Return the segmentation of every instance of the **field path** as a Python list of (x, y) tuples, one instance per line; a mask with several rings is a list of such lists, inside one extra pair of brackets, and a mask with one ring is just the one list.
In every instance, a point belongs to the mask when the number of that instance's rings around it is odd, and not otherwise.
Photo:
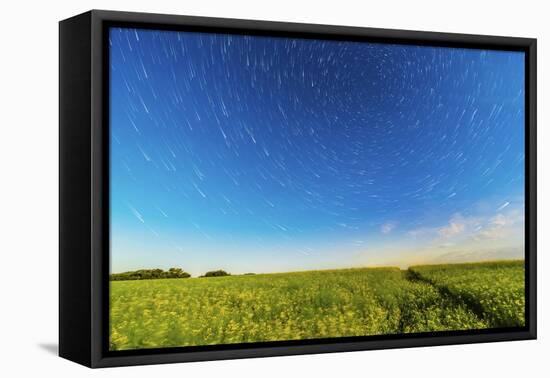
[(412, 282), (418, 282), (430, 285), (440, 293), (440, 295), (456, 305), (468, 308), (473, 313), (481, 320), (485, 320), (484, 312), (482, 307), (476, 298), (466, 295), (459, 295), (453, 292), (447, 287), (440, 284), (438, 285), (427, 277), (412, 269), (407, 269), (406, 274), (407, 279)]
[(413, 281), (423, 282), (431, 285), (438, 290), (441, 295), (450, 299), (458, 305), (465, 305), (482, 320), (487, 322), (492, 328), (513, 327), (525, 327), (525, 268), (523, 260), (454, 264), (431, 265), (410, 267), (407, 271), (407, 278)]

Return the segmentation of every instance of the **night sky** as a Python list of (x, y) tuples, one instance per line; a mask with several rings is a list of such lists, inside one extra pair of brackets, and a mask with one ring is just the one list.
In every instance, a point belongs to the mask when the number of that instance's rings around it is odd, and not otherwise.
[(111, 268), (114, 272), (142, 268), (179, 266), (195, 275), (219, 267), (235, 273), (284, 271), (392, 264), (402, 266), (417, 262), (466, 261), (523, 256), (524, 198), (524, 53), (514, 52), (250, 36), (112, 28), (110, 34), (111, 222)]

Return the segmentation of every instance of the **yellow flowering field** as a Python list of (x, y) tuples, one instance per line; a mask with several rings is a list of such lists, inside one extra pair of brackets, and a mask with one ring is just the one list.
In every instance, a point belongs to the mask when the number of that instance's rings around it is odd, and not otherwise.
[(286, 340), (309, 339), (473, 329), (524, 325), (524, 261), (469, 264), (454, 264), (418, 267), (402, 270), (395, 268), (365, 268), (201, 278), (159, 279), (110, 282), (110, 349), (115, 350), (241, 343)]

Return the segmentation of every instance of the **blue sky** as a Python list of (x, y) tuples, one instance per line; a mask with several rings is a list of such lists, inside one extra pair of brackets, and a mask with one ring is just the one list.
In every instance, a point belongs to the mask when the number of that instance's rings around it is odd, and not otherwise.
[(235, 273), (287, 271), (390, 264), (404, 266), (414, 263), (523, 257), (524, 167), (524, 53), (414, 46), (114, 28), (110, 30), (111, 172), (111, 271), (178, 266), (196, 275), (218, 267)]

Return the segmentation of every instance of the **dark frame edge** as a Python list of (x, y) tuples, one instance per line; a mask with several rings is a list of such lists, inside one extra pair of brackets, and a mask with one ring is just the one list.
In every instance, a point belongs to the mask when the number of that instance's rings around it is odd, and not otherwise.
[(489, 45), (495, 48), (507, 49), (524, 51), (532, 42), (536, 42), (535, 38), (456, 33), (447, 32), (425, 31), (368, 27), (348, 26), (325, 24), (313, 24), (290, 22), (210, 17), (166, 14), (104, 10), (95, 9), (91, 11), (94, 16), (103, 21), (138, 23), (174, 26), (182, 25), (196, 27), (216, 28), (228, 32), (232, 30), (245, 30), (251, 32), (258, 32), (270, 34), (299, 34), (303, 36), (312, 35), (323, 35), (323, 39), (329, 35), (338, 36), (343, 38), (368, 37), (372, 40), (379, 39), (388, 42), (388, 40), (395, 39), (402, 43), (422, 44), (422, 41), (429, 41), (428, 45), (449, 46), (459, 46), (465, 44), (473, 46), (477, 44), (481, 48)]
[(463, 344), (475, 344), (493, 342), (506, 342), (532, 340), (536, 338), (530, 331), (519, 331), (514, 333), (507, 332), (482, 335), (473, 334), (469, 335), (444, 337), (445, 336), (433, 336), (418, 338), (372, 341), (361, 341), (354, 343), (317, 344), (307, 345), (285, 346), (208, 351), (167, 353), (126, 356), (105, 357), (101, 358), (92, 367), (97, 368), (126, 366), (162, 364), (236, 359), (274, 357), (297, 355), (320, 354), (346, 352), (357, 352), (371, 350), (377, 350), (426, 347), (449, 346)]
[(108, 71), (103, 69), (109, 65), (104, 59), (103, 52), (104, 35), (103, 20), (97, 11), (91, 10), (91, 71), (93, 79), (91, 85), (91, 106), (92, 110), (91, 123), (91, 142), (92, 149), (91, 154), (92, 196), (91, 200), (92, 214), (91, 226), (92, 242), (91, 271), (92, 269), (91, 296), (92, 307), (91, 316), (91, 332), (92, 336), (91, 353), (91, 367), (101, 367), (104, 359), (104, 348), (108, 341), (106, 337), (108, 326), (108, 308), (104, 307), (104, 294), (108, 291), (109, 279), (109, 266), (104, 264), (104, 251), (109, 251), (110, 245), (108, 234), (104, 235), (104, 219), (109, 219), (109, 207), (108, 196), (104, 191), (104, 174), (109, 172), (109, 158), (103, 155), (104, 148), (108, 145), (104, 125), (108, 124), (109, 120), (103, 109), (108, 107), (108, 98), (104, 94), (104, 80)]
[(90, 222), (92, 211), (90, 204), (91, 189), (90, 160), (91, 147), (89, 137), (91, 129), (90, 87), (93, 79), (90, 66), (91, 46), (91, 12), (87, 12), (59, 22), (59, 356), (86, 366), (91, 366), (90, 346), (93, 339), (90, 331), (91, 321), (90, 283), (93, 279), (90, 262), (91, 246)]
[(529, 308), (527, 309), (529, 334), (532, 339), (537, 339), (537, 40), (535, 39), (527, 39), (526, 54), (527, 64), (526, 83), (527, 89), (526, 93), (528, 105), (526, 109), (526, 129), (528, 133), (528, 138), (526, 138), (526, 148), (529, 153), (526, 159), (526, 171), (529, 175), (525, 178), (528, 185), (527, 199), (528, 197), (527, 218), (529, 223), (528, 234), (526, 240), (528, 248), (527, 252), (529, 264), (526, 270), (526, 286)]

